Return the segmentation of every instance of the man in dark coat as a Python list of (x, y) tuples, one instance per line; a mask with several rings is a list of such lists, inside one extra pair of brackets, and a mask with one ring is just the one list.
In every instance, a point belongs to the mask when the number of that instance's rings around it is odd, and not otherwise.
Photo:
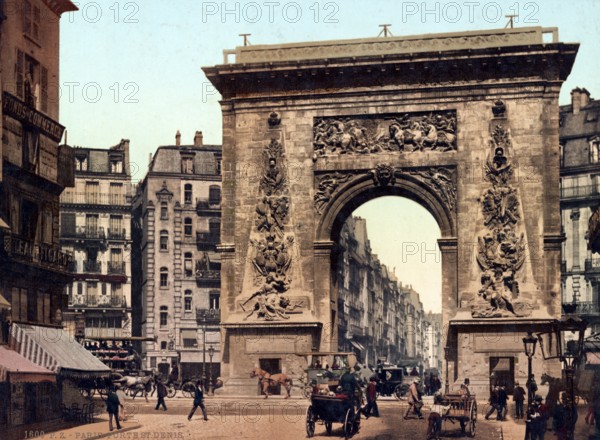
[[(485, 417), (486, 420), (489, 420), (489, 418), (493, 413), (494, 411), (498, 410), (498, 403), (499, 387), (495, 386), (491, 392), (488, 402), (489, 402), (489, 407)], [(497, 419), (499, 419), (500, 418), (499, 411), (497, 414)]]
[(529, 440), (544, 440), (544, 436), (546, 431), (546, 422), (548, 417), (547, 408), (542, 404), (543, 399), (540, 395), (536, 395), (532, 404), (528, 408), (526, 422), (526, 435), (529, 435)]
[(119, 398), (115, 391), (114, 387), (111, 387), (106, 400), (107, 411), (109, 415), (109, 430), (112, 431), (113, 427), (112, 421), (114, 416), (116, 424), (116, 428), (120, 431), (121, 427), (119, 420), (119, 408), (120, 406), (123, 410), (123, 406), (119, 399)]
[(367, 403), (363, 411), (364, 415), (368, 419), (372, 412), (374, 417), (379, 417), (377, 402), (376, 378), (371, 376), (369, 384), (366, 391)]
[(504, 386), (501, 386), (498, 391), (498, 398), (497, 402), (498, 412), (497, 420), (501, 421), (505, 420), (507, 412), (507, 404), (508, 396)]
[(158, 410), (161, 405), (163, 406), (163, 410), (165, 411), (167, 410), (165, 402), (165, 398), (167, 395), (167, 389), (164, 383), (159, 379), (158, 378), (157, 385), (157, 393), (158, 399), (157, 404), (154, 410)]
[(520, 386), (519, 381), (515, 382), (515, 387), (513, 393), (513, 400), (515, 403), (515, 407), (516, 411), (515, 416), (516, 419), (522, 419), (524, 416), (524, 404), (525, 392), (524, 387)]
[(190, 412), (188, 416), (188, 421), (191, 421), (193, 415), (198, 407), (200, 407), (202, 411), (204, 420), (206, 421), (208, 420), (206, 411), (205, 407), (203, 403), (203, 385), (201, 380), (198, 380), (196, 383), (194, 398), (193, 407)]

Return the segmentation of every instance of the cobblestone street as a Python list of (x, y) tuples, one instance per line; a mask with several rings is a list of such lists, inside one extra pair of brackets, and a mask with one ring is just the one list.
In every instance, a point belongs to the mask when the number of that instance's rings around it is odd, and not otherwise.
[[(96, 419), (97, 423), (74, 429), (47, 434), (41, 438), (45, 440), (58, 439), (70, 440), (103, 438), (118, 439), (235, 439), (307, 439), (305, 424), (307, 401), (298, 399), (286, 400), (275, 398), (266, 401), (262, 399), (206, 399), (209, 421), (203, 421), (201, 411), (197, 411), (192, 421), (186, 421), (191, 405), (190, 399), (179, 399), (167, 400), (168, 411), (154, 410), (155, 400), (148, 402), (128, 401), (126, 407), (130, 414), (136, 413), (123, 424), (124, 430), (109, 432), (107, 418), (105, 412)], [(394, 400), (381, 400), (379, 405), (381, 418), (362, 419), (360, 431), (352, 438), (377, 440), (396, 439), (425, 439), (428, 410), (424, 410), (425, 420), (403, 419), (407, 403)], [(477, 425), (477, 438), (491, 440), (502, 438), (499, 423), (494, 421), (483, 421), (480, 413)], [(444, 438), (461, 438), (459, 426), (448, 422), (444, 426)], [(329, 437), (323, 424), (318, 423), (315, 430), (315, 438)], [(343, 438), (342, 424), (334, 424), (331, 437)]]

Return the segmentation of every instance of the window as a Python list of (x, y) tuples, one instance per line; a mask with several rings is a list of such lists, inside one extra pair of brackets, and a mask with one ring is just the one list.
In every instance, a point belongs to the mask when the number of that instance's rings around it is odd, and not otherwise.
[(168, 231), (164, 230), (163, 229), (160, 233), (160, 251), (168, 251)]
[(209, 222), (209, 229), (210, 237), (211, 241), (216, 242), (218, 242), (220, 238), (220, 220), (218, 219), (210, 219)]
[(53, 240), (53, 216), (51, 208), (47, 207), (43, 210), (42, 221), (42, 238), (43, 242), (48, 244), (52, 244)]
[(167, 202), (161, 202), (161, 206), (160, 217), (162, 220), (166, 220), (169, 218), (168, 215), (168, 207)]
[(68, 237), (74, 237), (76, 230), (76, 217), (75, 213), (61, 213), (60, 216), (61, 236)]
[(36, 236), (38, 225), (39, 209), (37, 204), (26, 199), (23, 199), (21, 205), (21, 216), (22, 221), (21, 226), (21, 234), (23, 238), (27, 240), (34, 241)]
[(221, 189), (219, 186), (215, 185), (211, 185), (209, 189), (209, 205), (219, 205), (221, 201)]
[(222, 171), (222, 161), (221, 159), (217, 159), (216, 164), (216, 173), (219, 175), (221, 175)]
[(190, 290), (186, 290), (184, 294), (184, 310), (190, 312), (188, 311), (192, 311), (192, 291)]
[(600, 138), (596, 136), (589, 141), (589, 157), (590, 163), (599, 163), (600, 161)]
[(86, 214), (86, 236), (89, 238), (94, 238), (98, 236), (98, 215), (96, 214)]
[(76, 156), (75, 161), (75, 167), (77, 171), (87, 171), (88, 165), (87, 156)]
[(187, 204), (191, 204), (192, 202), (192, 184), (185, 184), (184, 187), (184, 203)]
[(16, 55), (17, 59), (15, 67), (15, 79), (17, 90), (17, 96), (23, 100), (28, 106), (37, 110), (47, 112), (48, 102), (48, 69), (33, 58), (18, 49)]
[(83, 284), (80, 282), (78, 282), (77, 285), (77, 293), (78, 295), (82, 295), (83, 293)]
[(216, 309), (216, 310), (220, 309), (220, 294), (218, 291), (214, 291), (209, 293), (209, 308), (212, 309)]
[(28, 297), (28, 293), (27, 289), (12, 288), (11, 296), (12, 308), (12, 317), (13, 321), (26, 321), (27, 317), (28, 303), (27, 305)]
[(39, 7), (28, 0), (25, 0), (23, 4), (23, 31), (25, 35), (37, 41), (40, 39), (40, 27), (41, 11)]
[(194, 172), (193, 157), (183, 157), (181, 160), (181, 172), (184, 174), (193, 174)]
[(111, 215), (109, 221), (109, 238), (123, 238), (122, 215)]
[(120, 183), (110, 183), (109, 190), (109, 199), (111, 205), (124, 205), (123, 192), (123, 185)]
[(168, 270), (166, 267), (162, 267), (160, 270), (160, 286), (161, 288), (165, 288), (168, 287)]
[(167, 348), (167, 342), (165, 341), (161, 341), (161, 350), (166, 350)]
[(160, 309), (160, 326), (163, 327), (167, 326), (168, 324), (168, 307), (166, 306), (161, 306)]
[(86, 198), (86, 202), (89, 204), (98, 204), (99, 202), (99, 196), (100, 192), (99, 187), (99, 182), (86, 182), (85, 187)]
[(184, 221), (184, 234), (186, 238), (190, 238), (192, 235), (192, 218), (185, 218)]
[(189, 252), (184, 254), (184, 272), (186, 277), (192, 277), (193, 275), (192, 260), (192, 253), (189, 253)]
[(110, 167), (111, 173), (115, 173), (120, 174), (123, 172), (123, 164), (122, 159), (118, 158), (120, 159), (111, 159), (110, 162)]

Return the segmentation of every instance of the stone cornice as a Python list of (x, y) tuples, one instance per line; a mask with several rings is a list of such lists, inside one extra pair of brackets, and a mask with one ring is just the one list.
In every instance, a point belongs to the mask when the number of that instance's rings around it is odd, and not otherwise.
[(529, 46), (517, 46), (416, 53), (406, 53), (330, 59), (243, 64), (229, 64), (203, 68), (207, 77), (216, 87), (225, 99), (253, 94), (311, 90), (312, 91), (350, 88), (371, 87), (375, 78), (380, 87), (402, 84), (429, 84), (442, 81), (452, 84), (463, 82), (519, 78), (539, 78), (548, 81), (563, 81), (570, 73), (579, 44), (554, 43)]

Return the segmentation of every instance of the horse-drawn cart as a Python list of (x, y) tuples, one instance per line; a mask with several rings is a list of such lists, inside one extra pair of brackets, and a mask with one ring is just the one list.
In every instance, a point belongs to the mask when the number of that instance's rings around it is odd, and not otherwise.
[(315, 432), (315, 427), (318, 422), (323, 422), (325, 426), (327, 433), (331, 434), (333, 427), (333, 423), (342, 423), (344, 436), (347, 439), (357, 432), (360, 426), (360, 407), (353, 398), (343, 395), (330, 396), (326, 395), (314, 394), (311, 397), (311, 404), (308, 408), (306, 414), (306, 430), (308, 437), (313, 437)]
[(468, 396), (461, 394), (447, 394), (442, 396), (439, 404), (447, 409), (441, 414), (443, 420), (453, 423), (456, 421), (460, 422), (461, 431), (471, 437), (475, 436), (476, 423), (477, 417), (477, 407), (476, 396), (472, 394)]

